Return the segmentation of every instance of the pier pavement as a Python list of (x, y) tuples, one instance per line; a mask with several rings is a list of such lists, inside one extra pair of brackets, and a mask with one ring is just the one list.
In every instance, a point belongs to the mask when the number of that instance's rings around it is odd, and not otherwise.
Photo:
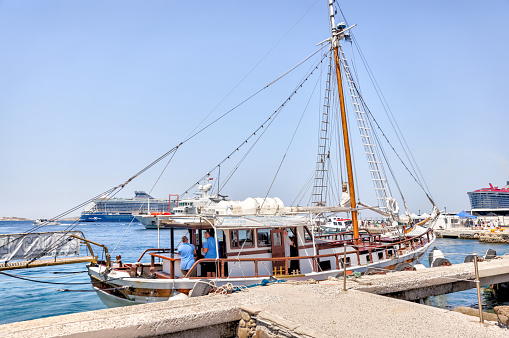
[[(156, 336), (173, 337), (196, 337), (231, 336), (248, 337), (250, 332), (258, 332), (259, 337), (283, 336), (292, 337), (397, 337), (406, 336), (433, 337), (509, 337), (509, 330), (497, 327), (493, 322), (479, 323), (479, 319), (459, 313), (383, 296), (372, 292), (378, 286), (382, 293), (399, 292), (407, 285), (407, 289), (428, 283), (435, 278), (448, 279), (455, 268), (468, 274), (472, 270), (471, 266), (460, 264), (456, 267), (442, 267), (413, 272), (399, 272), (386, 275), (365, 276), (357, 280), (350, 280), (347, 285), (348, 291), (343, 291), (343, 280), (329, 280), (318, 283), (313, 281), (273, 284), (253, 288), (227, 295), (216, 294), (183, 300), (101, 310), (0, 325), (0, 337), (152, 337)], [(480, 276), (509, 274), (509, 257), (479, 263)]]

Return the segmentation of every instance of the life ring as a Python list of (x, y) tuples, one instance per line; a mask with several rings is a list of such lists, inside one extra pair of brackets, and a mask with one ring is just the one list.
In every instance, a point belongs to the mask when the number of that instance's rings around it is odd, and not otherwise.
[(399, 210), (399, 207), (396, 201), (393, 197), (390, 197), (386, 199), (386, 206), (389, 212), (390, 212), (393, 214), (398, 214)]

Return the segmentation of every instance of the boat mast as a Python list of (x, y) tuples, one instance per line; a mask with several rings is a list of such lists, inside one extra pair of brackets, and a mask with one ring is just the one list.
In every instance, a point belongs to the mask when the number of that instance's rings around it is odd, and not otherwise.
[(358, 222), (356, 207), (356, 202), (352, 164), (348, 133), (346, 112), (344, 98), (342, 82), (338, 48), (340, 39), (340, 35), (336, 28), (334, 15), (333, 0), (329, 0), (329, 5), (331, 28), (332, 35), (331, 44), (334, 54), (338, 87), (343, 135), (345, 151), (346, 164), (347, 170), (349, 191), (351, 203), (352, 213), (351, 211), (354, 238), (356, 241), (359, 237)]

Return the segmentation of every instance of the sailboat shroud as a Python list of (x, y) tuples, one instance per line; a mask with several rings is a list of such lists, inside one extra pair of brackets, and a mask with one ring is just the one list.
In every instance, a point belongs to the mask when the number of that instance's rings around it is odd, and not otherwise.
[[(350, 206), (325, 206), (319, 203), (308, 207), (286, 207), (278, 202), (274, 209), (259, 203), (251, 212), (245, 212), (239, 205), (227, 200), (208, 202), (192, 211), (174, 215), (154, 216), (158, 227), (170, 228), (173, 237), (175, 228), (187, 228), (189, 241), (197, 247), (197, 259), (193, 266), (184, 274), (180, 268), (181, 258), (173, 246), (165, 249), (155, 248), (146, 250), (136, 262), (130, 263), (99, 261), (88, 265), (88, 271), (93, 285), (102, 301), (109, 306), (120, 306), (200, 296), (229, 285), (241, 287), (258, 284), (271, 279), (302, 280), (308, 279), (321, 280), (342, 275), (346, 270), (356, 272), (399, 270), (410, 268), (426, 251), (436, 238), (432, 229), (416, 225), (397, 236), (385, 234), (375, 234), (359, 231), (352, 164), (348, 159), (350, 150), (341, 80), (340, 41), (346, 37), (346, 26), (335, 24), (332, 0), (329, 1), (332, 34), (330, 45), (335, 61), (335, 71), (338, 84), (347, 161)], [(354, 226), (353, 232), (318, 235), (313, 231), (317, 216), (334, 212), (351, 212)], [(215, 258), (204, 258), (200, 251), (204, 244), (206, 231), (211, 231), (217, 249)], [(285, 248), (286, 238), (285, 229), (294, 245), (289, 249)], [(150, 263), (142, 263), (145, 256), (150, 256)], [(206, 267), (213, 266), (212, 272)]]

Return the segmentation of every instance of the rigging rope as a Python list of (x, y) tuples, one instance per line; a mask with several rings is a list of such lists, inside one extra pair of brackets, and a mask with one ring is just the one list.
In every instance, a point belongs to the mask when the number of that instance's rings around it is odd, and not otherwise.
[[(352, 42), (353, 41), (358, 51), (362, 61), (367, 71), (369, 77), (383, 107), (396, 135), (413, 171), (416, 175), (417, 179), (414, 177), (421, 187), (427, 194), (429, 198), (431, 195), (430, 191), (417, 163), (396, 120), (374, 75), (363, 53), (357, 40), (351, 31)], [(337, 6), (347, 24), (346, 16), (344, 14), (340, 6), (338, 4)]]
[(71, 282), (65, 283), (53, 282), (43, 281), (39, 281), (16, 275), (11, 274), (1, 271), (0, 270), (0, 274), (1, 274), (14, 278), (28, 281), (33, 282), (41, 283), (46, 284), (66, 285), (79, 285), (90, 284), (93, 282)]
[[(278, 80), (282, 78), (282, 75), (276, 80), (267, 85), (222, 115), (177, 145), (131, 177), (123, 183), (111, 188), (100, 194), (52, 218), (51, 220), (57, 220), (73, 212), (82, 208), (97, 199), (104, 196), (108, 196), (108, 200), (121, 190), (134, 179), (148, 170), (168, 156), (168, 155), (173, 154), (184, 144), (229, 114), (234, 110), (254, 97), (274, 83)], [(61, 238), (41, 253), (38, 257), (34, 258), (31, 262), (43, 256), (48, 252), (60, 245), (60, 241), (64, 239), (65, 234), (62, 234)], [(64, 232), (68, 233), (75, 229), (80, 223), (78, 220), (67, 227)], [(44, 225), (40, 225), (33, 228), (16, 239), (26, 237), (29, 233), (33, 233)], [(325, 47), (322, 47), (306, 58), (306, 60), (320, 51)], [(3, 244), (0, 248), (12, 243), (12, 240)], [(165, 170), (171, 160), (171, 157), (165, 168)], [(263, 128), (263, 125), (256, 130)], [(161, 173), (156, 183), (162, 175)], [(296, 68), (294, 66), (290, 71)], [(285, 73), (285, 75), (289, 73), (289, 71)], [(270, 116), (268, 120), (272, 119)], [(226, 159), (221, 162), (222, 164)]]
[[(223, 159), (220, 163), (215, 166), (199, 179), (198, 179), (196, 183), (189, 187), (182, 195), (186, 195), (194, 186), (207, 177), (209, 173), (213, 172), (218, 168), (245, 145), (247, 144), (249, 140), (256, 136), (256, 135), (260, 130), (264, 129), (261, 134), (257, 138), (253, 145), (238, 163), (227, 177), (220, 189), (221, 191), (242, 163), (253, 148), (279, 114), (284, 107), (299, 90), (314, 72), (326, 56), (326, 54), (324, 54), (316, 66), (312, 68), (312, 69), (296, 87), (285, 101), (246, 139)], [(308, 60), (312, 56), (324, 49), (322, 46), (321, 48), (305, 59)], [(259, 92), (275, 82), (275, 80), (268, 85), (260, 90)], [(293, 66), (292, 70), (296, 68)], [(290, 72), (286, 72), (285, 75), (289, 73)], [(282, 78), (279, 76), (278, 80)], [(298, 64), (301, 65), (302, 61)]]
[(304, 108), (300, 118), (296, 127), (289, 143), (277, 170), (272, 181), (261, 206), (260, 207), (261, 210), (270, 192), (277, 177), (285, 159), (293, 142), (297, 132), (300, 126), (311, 100), (314, 93), (319, 83), (320, 78), (318, 78), (316, 83)]
[[(308, 9), (295, 23), (268, 51), (253, 67), (228, 93), (202, 120), (189, 134), (190, 135), (218, 108), (231, 94), (235, 90), (262, 62), (284, 39), (297, 25), (309, 12), (318, 2), (320, 0), (316, 0)], [(287, 72), (266, 86), (267, 87), (281, 78), (297, 67), (298, 65)], [(311, 55), (302, 62), (306, 60), (313, 55)]]
[[(363, 108), (371, 117), (377, 125), (378, 128), (393, 150), (398, 158), (406, 169), (424, 192), (433, 205), (434, 204), (430, 191), (413, 155), (390, 108), (366, 59), (355, 36), (351, 33), (352, 40), (357, 50), (366, 69), (370, 79), (388, 118), (401, 146), (410, 166), (413, 171), (409, 169), (383, 132), (364, 102), (359, 88), (354, 81), (353, 81), (357, 94), (361, 99)], [(402, 198), (406, 209), (406, 203), (398, 182), (395, 177), (394, 173), (387, 159), (387, 157), (377, 134), (373, 133), (379, 145), (385, 159), (390, 172)], [(347, 22), (345, 15), (339, 5), (336, 6), (343, 16), (345, 22)], [(368, 122), (372, 125), (372, 120)], [(390, 194), (390, 189), (388, 186), (389, 192)]]

